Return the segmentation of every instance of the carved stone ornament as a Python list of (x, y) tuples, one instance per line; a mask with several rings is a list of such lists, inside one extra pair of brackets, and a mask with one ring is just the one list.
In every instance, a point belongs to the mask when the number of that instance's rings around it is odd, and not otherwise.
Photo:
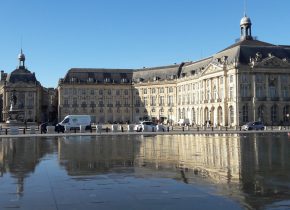
[(267, 57), (263, 59), (259, 59), (262, 58), (259, 56), (255, 58), (251, 58), (250, 56), (250, 61), (249, 65), (253, 68), (253, 67), (274, 68), (289, 68), (290, 66), (290, 64), (288, 58), (285, 58), (281, 59), (275, 56), (271, 53), (269, 53)]

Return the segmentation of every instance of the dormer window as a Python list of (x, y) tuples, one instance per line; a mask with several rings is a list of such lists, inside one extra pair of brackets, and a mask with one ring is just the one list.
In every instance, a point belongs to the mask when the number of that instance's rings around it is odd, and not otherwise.
[(153, 79), (154, 81), (158, 81), (160, 78), (156, 76), (154, 76)]
[(88, 82), (91, 83), (95, 82), (94, 81), (94, 78), (90, 78), (92, 77), (88, 78)]
[(121, 81), (121, 83), (128, 83), (128, 79), (126, 78), (122, 78)]
[(139, 78), (138, 77), (137, 82), (143, 82), (145, 80), (143, 78)]
[(105, 78), (104, 81), (104, 83), (110, 83), (111, 81), (111, 79), (109, 78)]
[(170, 75), (170, 79), (172, 79), (172, 80), (176, 78), (176, 75)]
[(69, 80), (72, 82), (76, 82), (77, 80), (77, 78), (73, 77)]

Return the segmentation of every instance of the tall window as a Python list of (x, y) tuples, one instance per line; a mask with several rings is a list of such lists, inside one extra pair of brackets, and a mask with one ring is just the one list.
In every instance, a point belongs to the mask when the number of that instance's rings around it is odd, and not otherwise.
[(168, 96), (168, 105), (171, 106), (173, 105), (173, 96)]
[(160, 96), (159, 99), (159, 105), (162, 106), (164, 105), (164, 96)]
[(284, 106), (283, 109), (283, 121), (289, 123), (289, 119), (290, 115), (289, 111), (290, 111), (288, 104), (287, 106)]
[(151, 99), (150, 104), (151, 106), (155, 106), (156, 104), (156, 97), (155, 96), (151, 96), (150, 101)]
[(288, 88), (287, 86), (283, 86), (281, 89), (282, 93), (282, 95), (284, 98), (289, 97), (289, 93)]
[(233, 87), (230, 87), (229, 92), (229, 98), (232, 99), (233, 99)]
[(230, 123), (234, 123), (234, 109), (231, 105), (229, 108), (230, 118)]
[(243, 113), (242, 118), (243, 122), (248, 122), (248, 105), (247, 104), (243, 106), (242, 111), (242, 115)]
[(257, 84), (256, 87), (256, 96), (259, 97), (263, 97), (264, 95), (264, 90), (263, 85)]
[(145, 106), (148, 104), (147, 99), (147, 97), (143, 97), (143, 102)]
[(264, 106), (262, 105), (258, 107), (258, 117), (259, 121), (262, 121), (263, 123), (264, 119)]
[(278, 118), (277, 113), (277, 105), (273, 105), (271, 108), (271, 120), (274, 124), (275, 121), (276, 123)]

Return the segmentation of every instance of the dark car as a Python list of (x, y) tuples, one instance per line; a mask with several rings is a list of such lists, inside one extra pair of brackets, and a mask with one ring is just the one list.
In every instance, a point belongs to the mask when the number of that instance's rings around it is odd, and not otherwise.
[(47, 126), (55, 126), (55, 132), (60, 132), (64, 133), (64, 126), (62, 126), (58, 124), (51, 122), (45, 122), (41, 124), (40, 123), (39, 129), (41, 132), (42, 133), (47, 133)]
[(251, 130), (264, 130), (265, 128), (264, 124), (263, 123), (259, 121), (254, 121), (256, 122), (249, 122), (246, 124), (242, 126), (242, 130), (246, 130), (244, 131)]

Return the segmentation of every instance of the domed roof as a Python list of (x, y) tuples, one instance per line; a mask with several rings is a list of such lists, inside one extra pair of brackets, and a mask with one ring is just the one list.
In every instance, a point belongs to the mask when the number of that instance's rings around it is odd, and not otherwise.
[(25, 83), (39, 83), (36, 78), (34, 73), (32, 73), (28, 70), (22, 67), (18, 67), (20, 68), (16, 69), (12, 72), (8, 76), (6, 80), (7, 82), (12, 83), (24, 82)]
[(240, 23), (241, 27), (243, 25), (251, 25), (251, 19), (245, 15), (241, 20)]

